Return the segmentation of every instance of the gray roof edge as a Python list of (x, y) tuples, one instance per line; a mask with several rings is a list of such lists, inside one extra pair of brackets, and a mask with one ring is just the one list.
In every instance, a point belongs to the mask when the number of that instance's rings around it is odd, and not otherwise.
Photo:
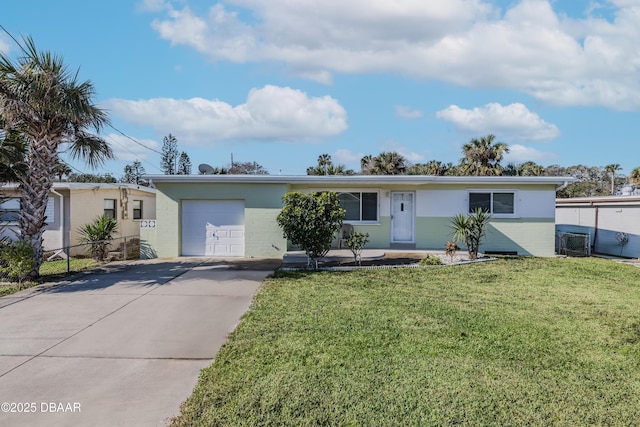
[[(156, 189), (140, 185), (127, 183), (89, 183), (67, 182), (54, 182), (52, 189), (55, 190), (61, 190), (66, 189), (71, 190), (102, 189), (117, 189), (124, 188), (133, 189), (152, 194), (156, 194)], [(15, 183), (2, 183), (0, 186), (0, 190), (4, 189), (13, 190), (19, 188), (19, 184)]]
[(379, 185), (398, 184), (414, 185), (431, 184), (536, 184), (561, 185), (577, 181), (572, 177), (546, 177), (482, 176), (439, 176), (417, 175), (347, 175), (313, 176), (302, 175), (298, 176), (272, 175), (145, 175), (144, 178), (156, 183), (252, 183), (273, 184), (277, 183), (286, 184), (375, 184)]
[(615, 204), (640, 203), (640, 196), (636, 195), (625, 195), (617, 196), (614, 195), (610, 196), (598, 196), (588, 197), (566, 198), (556, 198), (556, 205), (594, 205)]

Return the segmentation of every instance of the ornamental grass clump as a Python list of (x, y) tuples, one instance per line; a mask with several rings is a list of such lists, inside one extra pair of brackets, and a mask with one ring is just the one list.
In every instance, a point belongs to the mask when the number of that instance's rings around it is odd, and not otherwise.
[(421, 266), (425, 266), (442, 265), (442, 260), (438, 256), (430, 254), (428, 254), (417, 263)]

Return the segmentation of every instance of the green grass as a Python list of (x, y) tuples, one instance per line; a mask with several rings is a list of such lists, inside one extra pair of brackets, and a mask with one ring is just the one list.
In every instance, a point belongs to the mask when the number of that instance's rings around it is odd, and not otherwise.
[(71, 258), (68, 267), (67, 260), (58, 260), (43, 263), (40, 269), (40, 279), (36, 282), (29, 282), (5, 284), (0, 284), (0, 297), (10, 295), (25, 289), (50, 281), (56, 280), (69, 274), (89, 269), (99, 264), (89, 258)]
[(43, 263), (40, 269), (40, 273), (41, 277), (44, 281), (61, 277), (68, 274), (85, 270), (99, 265), (97, 262), (90, 258), (71, 258), (68, 265), (66, 259), (53, 261), (50, 261)]
[(306, 273), (281, 273), (266, 282), (250, 310), (209, 368), (203, 370), (193, 394), (183, 405), (181, 415), (172, 421), (174, 426), (301, 425), (497, 425), (638, 425), (640, 410), (640, 269), (606, 260), (516, 258), (456, 267)]

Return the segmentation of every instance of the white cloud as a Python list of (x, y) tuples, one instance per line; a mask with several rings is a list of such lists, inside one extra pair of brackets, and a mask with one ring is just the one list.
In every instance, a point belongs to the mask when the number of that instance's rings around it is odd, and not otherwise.
[(359, 168), (361, 159), (366, 155), (361, 152), (355, 153), (348, 149), (337, 149), (332, 155), (332, 159), (335, 164), (345, 164), (349, 166)]
[(138, 9), (143, 11), (154, 12), (158, 12), (164, 10), (168, 10), (173, 9), (171, 5), (168, 1), (162, 0), (141, 0), (138, 4)]
[(105, 140), (109, 143), (114, 153), (115, 160), (130, 162), (136, 160), (143, 160), (148, 159), (152, 152), (151, 150), (160, 151), (161, 148), (159, 143), (153, 140), (147, 139), (142, 139), (134, 138), (137, 143), (126, 137), (119, 134), (112, 133), (105, 136)]
[(554, 11), (552, 0), (523, 0), (512, 2), (504, 9), (498, 9), (490, 0), (399, 0), (393, 1), (369, 0), (297, 2), (288, 0), (221, 0), (200, 17), (187, 6), (174, 6), (152, 22), (161, 37), (173, 43), (191, 46), (215, 61), (250, 62), (273, 61), (285, 64), (295, 74), (329, 84), (334, 73), (391, 73), (444, 81), (472, 88), (502, 88), (520, 90), (547, 102), (562, 105), (600, 105), (616, 109), (631, 110), (640, 108), (640, 51), (636, 48), (640, 35), (640, 8), (637, 0), (609, 0), (612, 19), (590, 15), (582, 19), (571, 18)]
[(0, 38), (0, 54), (8, 54), (10, 50), (10, 46), (1, 36)]
[(531, 161), (538, 163), (551, 163), (558, 158), (557, 154), (543, 151), (517, 144), (513, 145), (509, 145), (509, 152), (505, 156), (505, 160), (503, 164), (511, 163), (511, 162), (516, 164)]
[[(381, 150), (387, 152), (396, 152), (400, 154), (405, 157), (408, 161), (412, 163), (416, 163), (420, 162), (424, 160), (424, 156), (418, 153), (412, 151), (399, 142), (393, 140), (389, 140), (381, 145)], [(373, 153), (374, 156), (379, 153)]]
[(347, 115), (345, 109), (334, 99), (328, 96), (318, 97), (310, 97), (304, 92), (289, 88), (268, 85), (262, 88), (250, 90), (245, 104), (234, 106), (222, 101), (197, 98), (183, 100), (167, 98), (157, 98), (137, 101), (120, 99), (113, 99), (106, 102), (106, 107), (115, 115), (133, 124), (151, 126), (160, 134), (166, 134), (170, 132), (178, 137), (179, 141), (194, 146), (203, 146), (220, 141), (231, 140), (286, 140), (294, 142), (301, 140), (310, 141), (339, 134), (347, 129)]
[(547, 123), (536, 114), (528, 110), (526, 106), (520, 103), (515, 103), (505, 106), (498, 103), (489, 103), (482, 107), (476, 107), (470, 110), (461, 108), (456, 105), (452, 105), (436, 113), (438, 118), (451, 122), (461, 132), (477, 134), (478, 137), (487, 134), (495, 134), (501, 139), (520, 141), (549, 141), (559, 136), (559, 130), (555, 125)]
[(395, 115), (398, 117), (411, 120), (416, 119), (423, 117), (423, 112), (419, 110), (413, 109), (407, 106), (395, 106)]

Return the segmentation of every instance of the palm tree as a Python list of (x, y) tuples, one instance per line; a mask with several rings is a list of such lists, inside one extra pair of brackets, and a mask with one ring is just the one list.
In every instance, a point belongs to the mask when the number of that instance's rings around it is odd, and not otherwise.
[(96, 90), (90, 81), (78, 82), (78, 73), (70, 73), (61, 58), (48, 52), (39, 52), (30, 36), (21, 47), (23, 55), (14, 62), (4, 54), (0, 54), (0, 110), (8, 128), (19, 132), (27, 139), (28, 147), (25, 162), (26, 172), (18, 177), (22, 193), (22, 208), (19, 222), (22, 239), (32, 244), (34, 255), (33, 269), (27, 278), (34, 279), (38, 277), (43, 257), (43, 233), (46, 222), (45, 214), (49, 193), (52, 188), (61, 147), (65, 148), (73, 158), (84, 158), (92, 168), (112, 157), (111, 148), (103, 139), (91, 133), (91, 128), (97, 132), (108, 123), (107, 113), (91, 102)]
[(54, 172), (59, 181), (62, 181), (63, 177), (66, 176), (68, 177), (73, 171), (69, 165), (66, 162), (59, 160), (58, 164), (56, 164), (54, 168)]
[(24, 163), (27, 147), (27, 141), (20, 133), (9, 129), (0, 115), (0, 182), (15, 182), (19, 174), (23, 173)]
[(408, 166), (405, 157), (396, 152), (383, 152), (374, 157), (369, 155), (366, 156), (361, 159), (362, 174), (373, 175), (395, 175), (404, 174), (407, 170)]
[(445, 164), (440, 161), (434, 160), (430, 160), (429, 162), (425, 163), (414, 164), (408, 169), (407, 173), (410, 175), (424, 175), (439, 176), (443, 176), (450, 170), (451, 164)]
[(631, 182), (635, 184), (640, 184), (640, 167), (635, 167), (631, 172), (629, 177)]
[(331, 156), (328, 154), (323, 154), (318, 157), (317, 166), (312, 166), (307, 168), (307, 175), (353, 175), (354, 171), (346, 168), (346, 166), (342, 164), (334, 165)]
[(375, 169), (381, 173), (378, 174), (391, 175), (396, 175), (405, 173), (407, 166), (407, 162), (404, 156), (396, 152), (383, 152), (375, 158), (374, 165), (375, 163)]
[(365, 155), (361, 160), (361, 173), (366, 175), (371, 174), (372, 174), (371, 171), (373, 167), (373, 156), (371, 155)]
[(462, 173), (469, 175), (484, 176), (501, 175), (503, 168), (500, 163), (505, 154), (509, 152), (507, 144), (495, 141), (496, 137), (490, 134), (479, 139), (474, 138), (468, 143), (463, 145), (462, 151), (464, 156), (461, 160), (460, 168)]
[(610, 164), (604, 167), (605, 171), (610, 175), (611, 179), (611, 194), (613, 195), (615, 192), (615, 173), (620, 170), (621, 170), (621, 168), (620, 164)]

